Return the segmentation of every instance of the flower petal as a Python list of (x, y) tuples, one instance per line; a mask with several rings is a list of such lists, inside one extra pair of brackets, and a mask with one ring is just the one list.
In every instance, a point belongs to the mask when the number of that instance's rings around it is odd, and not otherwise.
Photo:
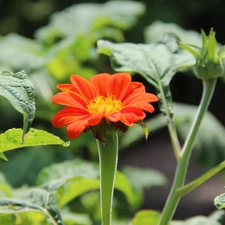
[(84, 130), (88, 125), (87, 124), (87, 119), (80, 119), (82, 120), (77, 120), (74, 122), (69, 124), (66, 129), (67, 133), (69, 138), (77, 138)]
[(119, 120), (125, 124), (125, 125), (129, 126), (133, 126), (134, 123), (138, 121), (143, 120), (146, 116), (142, 109), (141, 109), (134, 107), (125, 107), (127, 108), (123, 108), (120, 113), (121, 113), (121, 120)]
[(76, 92), (81, 95), (88, 100), (90, 100), (92, 99), (98, 94), (93, 84), (89, 81), (84, 78), (77, 75), (71, 75), (70, 79), (74, 87), (73, 91)]
[(114, 95), (116, 98), (117, 99), (121, 100), (126, 92), (127, 92), (127, 88), (128, 88), (131, 82), (131, 76), (129, 74), (125, 73), (115, 73), (117, 74), (113, 74), (106, 84), (106, 92), (111, 95)]
[(90, 81), (95, 87), (99, 95), (103, 96), (107, 96), (106, 91), (106, 90), (105, 86), (108, 80), (111, 76), (112, 75), (105, 73), (101, 73), (103, 74), (98, 74), (92, 77), (91, 77)]
[(89, 116), (88, 112), (84, 109), (68, 107), (66, 108), (65, 108), (56, 113), (52, 120), (52, 122), (53, 126), (58, 127), (65, 126), (76, 121), (81, 119), (81, 120), (85, 118), (89, 118)]
[(146, 93), (145, 87), (142, 83), (138, 82), (131, 82), (126, 91), (126, 92), (121, 100), (122, 101), (123, 101), (131, 95), (137, 93)]
[(110, 123), (110, 121), (115, 122), (116, 122), (120, 121), (121, 117), (121, 113), (120, 112), (116, 112), (110, 115), (106, 113), (105, 112), (105, 117), (107, 121), (107, 123)]
[(102, 111), (96, 114), (91, 115), (89, 119), (88, 120), (88, 125), (90, 126), (94, 126), (100, 123), (100, 122), (104, 116), (104, 111)]
[(157, 95), (156, 97), (154, 94), (146, 93), (134, 93), (136, 94), (131, 94), (128, 98), (123, 101), (123, 104), (124, 106), (133, 104), (143, 102), (154, 102), (158, 101)]
[(58, 83), (57, 88), (64, 92), (69, 92), (74, 89), (75, 92), (74, 86), (71, 84), (59, 84)]
[(86, 108), (86, 106), (88, 103), (82, 96), (76, 93), (63, 92), (59, 92), (61, 93), (58, 93), (52, 97), (52, 101), (53, 103), (62, 105), (67, 106), (82, 108)]

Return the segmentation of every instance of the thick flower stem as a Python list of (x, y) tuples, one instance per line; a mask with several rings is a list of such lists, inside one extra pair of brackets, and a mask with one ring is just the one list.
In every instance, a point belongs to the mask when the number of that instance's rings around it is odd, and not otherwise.
[(104, 144), (100, 143), (102, 142), (97, 141), (98, 150), (99, 154), (100, 172), (100, 193), (101, 207), (102, 225), (111, 225), (112, 209), (112, 208), (114, 185), (116, 173), (118, 154), (118, 137), (117, 133), (113, 130), (109, 129), (107, 129), (106, 136), (106, 143)]
[(160, 219), (159, 225), (168, 225), (173, 216), (174, 213), (182, 195), (179, 193), (178, 189), (180, 189), (184, 184), (186, 176), (188, 164), (191, 153), (196, 136), (200, 126), (201, 122), (211, 100), (212, 96), (213, 95), (216, 83), (216, 79), (210, 79), (212, 80), (207, 80), (203, 81), (203, 92), (201, 101), (195, 118), (192, 125), (185, 143), (182, 149), (182, 152), (180, 157), (178, 160), (175, 176), (173, 185), (171, 189), (170, 193)]

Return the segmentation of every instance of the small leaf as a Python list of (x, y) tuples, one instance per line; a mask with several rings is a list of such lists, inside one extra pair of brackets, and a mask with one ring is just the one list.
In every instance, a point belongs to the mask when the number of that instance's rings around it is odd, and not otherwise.
[(216, 208), (221, 209), (225, 208), (225, 193), (222, 194), (218, 196), (214, 199), (214, 204)]
[(149, 210), (142, 210), (135, 214), (135, 215), (132, 221), (132, 225), (158, 225), (160, 217), (160, 215), (157, 211)]
[(29, 132), (26, 134), (26, 138), (24, 143), (21, 143), (21, 137), (23, 132), (22, 129), (17, 128), (13, 128), (8, 130), (4, 133), (0, 135), (0, 153), (18, 148), (31, 146), (50, 145), (61, 145), (65, 147), (69, 145), (69, 143), (63, 141), (58, 137), (52, 134), (45, 131), (35, 129), (31, 128)]
[(35, 115), (35, 109), (34, 90), (33, 85), (28, 78), (24, 71), (20, 71), (20, 72), (14, 74), (8, 71), (3, 71), (0, 75), (0, 95), (4, 97), (9, 100), (9, 101), (15, 109), (23, 115), (23, 127), (22, 142), (24, 142), (24, 138), (25, 134), (29, 131), (30, 127)]

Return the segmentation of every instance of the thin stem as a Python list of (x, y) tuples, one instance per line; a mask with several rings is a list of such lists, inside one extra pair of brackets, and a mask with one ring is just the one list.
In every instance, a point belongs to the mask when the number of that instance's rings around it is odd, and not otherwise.
[(97, 141), (98, 153), (99, 153), (100, 175), (100, 197), (101, 205), (102, 225), (111, 225), (112, 209), (113, 197), (115, 178), (117, 165), (118, 153), (118, 137), (117, 133), (113, 130), (109, 129), (107, 129), (106, 136), (106, 143), (104, 144), (100, 143), (102, 142)]
[(208, 171), (204, 174), (198, 178), (191, 182), (187, 184), (178, 190), (180, 196), (182, 196), (190, 192), (205, 182), (219, 172), (223, 169), (225, 168), (225, 161), (221, 163), (215, 167)]
[(162, 104), (163, 104), (165, 108), (166, 118), (168, 122), (168, 129), (169, 133), (173, 148), (176, 159), (179, 160), (181, 152), (181, 149), (180, 144), (178, 139), (177, 134), (175, 127), (174, 122), (169, 109), (168, 102), (167, 103), (166, 98), (161, 83), (159, 83), (159, 90), (161, 94), (162, 98)]
[(179, 202), (181, 197), (178, 191), (178, 189), (182, 187), (184, 183), (186, 176), (188, 163), (196, 136), (200, 126), (201, 122), (211, 100), (212, 96), (213, 95), (216, 83), (216, 79), (211, 79), (213, 80), (209, 80), (203, 81), (203, 92), (200, 104), (191, 128), (189, 132), (189, 134), (183, 147), (181, 156), (178, 160), (175, 176), (173, 184), (168, 198), (165, 206), (160, 220), (159, 225), (168, 225), (173, 216), (174, 213)]

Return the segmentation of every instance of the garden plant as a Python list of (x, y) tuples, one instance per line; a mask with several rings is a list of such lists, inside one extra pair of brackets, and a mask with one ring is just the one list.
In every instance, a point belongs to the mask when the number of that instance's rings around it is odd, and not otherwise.
[[(199, 215), (183, 220), (173, 219), (182, 197), (202, 185), (225, 168), (225, 128), (208, 110), (218, 81), (225, 82), (225, 47), (217, 42), (215, 30), (197, 32), (184, 30), (176, 24), (154, 21), (145, 30), (146, 43), (126, 43), (124, 33), (138, 23), (138, 18), (145, 13), (145, 6), (141, 2), (125, 1), (109, 1), (103, 4), (75, 4), (61, 12), (56, 12), (50, 19), (49, 24), (37, 30), (33, 39), (29, 39), (14, 33), (0, 37), (0, 78), (1, 112), (3, 124), (12, 125), (0, 134), (0, 154), (2, 171), (0, 175), (0, 225), (113, 225), (218, 225), (223, 224), (225, 201), (225, 193), (214, 198), (215, 211), (209, 216)], [(142, 209), (145, 188), (164, 186), (168, 182), (166, 177), (159, 171), (128, 166), (117, 169), (120, 151), (126, 150), (136, 142), (153, 138), (151, 133), (158, 134), (163, 127), (167, 127), (176, 163), (176, 169), (168, 197), (162, 210), (150, 209)], [(173, 102), (170, 86), (172, 78), (184, 73), (202, 83), (202, 93), (197, 106)], [(219, 161), (211, 162), (210, 169), (199, 177), (190, 182), (186, 182), (190, 158), (197, 148), (207, 161), (222, 155)], [(14, 127), (13, 123), (22, 114), (23, 118), (22, 128)], [(21, 181), (27, 174), (31, 175), (25, 184)], [(82, 14), (89, 15), (84, 20), (80, 19)]]

